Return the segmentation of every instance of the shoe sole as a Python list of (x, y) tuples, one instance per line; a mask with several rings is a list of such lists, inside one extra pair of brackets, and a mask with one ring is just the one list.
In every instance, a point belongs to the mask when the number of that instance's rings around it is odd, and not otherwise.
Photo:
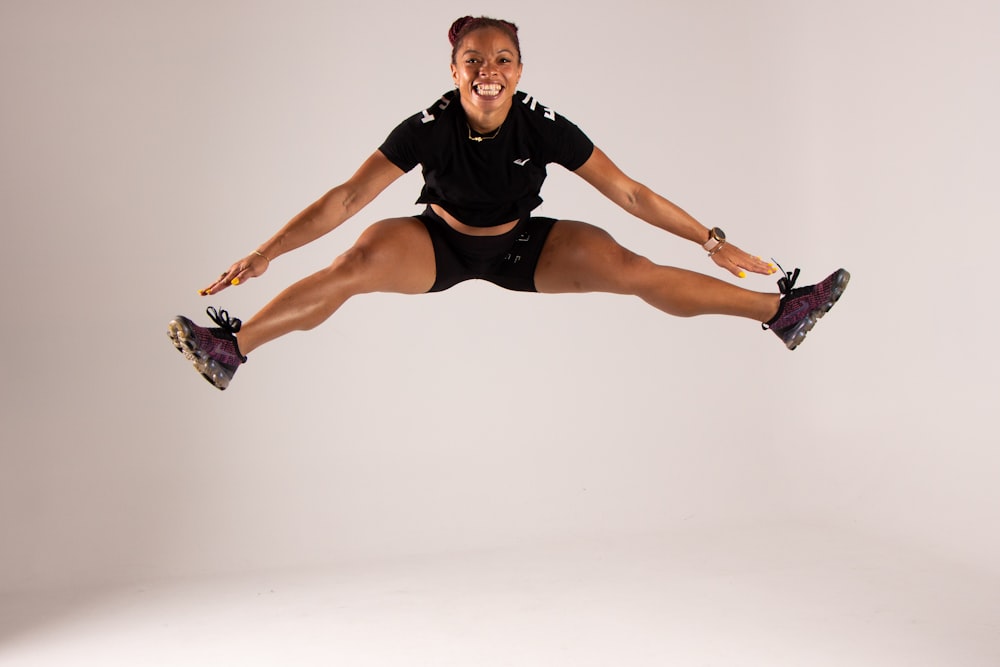
[(836, 272), (830, 298), (827, 302), (810, 312), (795, 329), (790, 338), (786, 341), (786, 345), (789, 350), (795, 350), (803, 341), (806, 335), (826, 313), (830, 310), (843, 294), (850, 280), (850, 273), (843, 268)]
[(230, 375), (219, 363), (210, 357), (198, 347), (192, 321), (183, 316), (178, 316), (169, 322), (167, 333), (175, 348), (191, 361), (194, 367), (207, 381), (220, 390), (224, 390), (229, 386)]

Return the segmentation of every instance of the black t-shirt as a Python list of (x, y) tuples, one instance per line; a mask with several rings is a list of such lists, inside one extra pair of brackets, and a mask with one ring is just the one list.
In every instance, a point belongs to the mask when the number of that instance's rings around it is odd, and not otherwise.
[(546, 176), (546, 165), (554, 162), (572, 171), (583, 165), (592, 153), (594, 145), (578, 127), (524, 92), (516, 91), (510, 112), (494, 138), (492, 133), (480, 141), (469, 140), (470, 135), (477, 136), (469, 127), (456, 89), (445, 94), (429, 108), (405, 120), (394, 129), (379, 149), (390, 161), (405, 172), (421, 163), (425, 183), (417, 203), (438, 204), (460, 221), (471, 226), (484, 227), (502, 224), (526, 216), (541, 203), (540, 190)]

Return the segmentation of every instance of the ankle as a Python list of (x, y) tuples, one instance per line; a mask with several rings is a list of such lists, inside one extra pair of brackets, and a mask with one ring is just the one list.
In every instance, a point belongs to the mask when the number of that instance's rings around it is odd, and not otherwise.
[(780, 316), (782, 309), (782, 302), (780, 293), (767, 295), (766, 303), (761, 312), (763, 316), (759, 321), (768, 324), (774, 321)]
[(243, 352), (242, 347), (239, 341), (239, 336), (235, 334), (232, 336), (236, 354), (245, 362), (247, 358), (246, 352)]

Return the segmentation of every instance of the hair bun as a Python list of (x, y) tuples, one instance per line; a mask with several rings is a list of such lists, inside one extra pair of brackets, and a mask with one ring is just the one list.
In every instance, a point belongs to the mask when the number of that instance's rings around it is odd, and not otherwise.
[(458, 36), (463, 28), (470, 22), (474, 20), (473, 16), (465, 16), (455, 20), (451, 26), (448, 33), (449, 42), (453, 47), (457, 43)]
[(478, 17), (464, 16), (452, 22), (448, 35), (452, 48), (452, 63), (455, 63), (457, 50), (460, 42), (469, 33), (480, 29), (491, 28), (505, 32), (514, 44), (519, 60), (521, 55), (520, 46), (517, 34), (518, 30), (516, 25), (509, 21), (483, 16)]

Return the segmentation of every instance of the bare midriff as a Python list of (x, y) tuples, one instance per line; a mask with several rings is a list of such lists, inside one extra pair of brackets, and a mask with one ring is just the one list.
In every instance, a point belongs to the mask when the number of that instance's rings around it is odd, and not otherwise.
[(462, 234), (473, 236), (493, 236), (505, 234), (513, 229), (517, 224), (519, 220), (514, 220), (510, 222), (499, 225), (487, 227), (476, 227), (464, 224), (442, 208), (436, 204), (431, 204), (431, 208), (451, 227), (456, 231)]

